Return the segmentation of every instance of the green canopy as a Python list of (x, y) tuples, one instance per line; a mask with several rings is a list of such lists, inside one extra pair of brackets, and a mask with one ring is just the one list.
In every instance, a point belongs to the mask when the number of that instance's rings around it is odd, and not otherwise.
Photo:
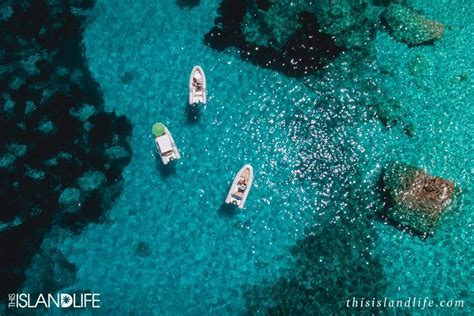
[(155, 137), (157, 137), (162, 136), (165, 132), (165, 126), (161, 123), (155, 123), (152, 128), (152, 132)]

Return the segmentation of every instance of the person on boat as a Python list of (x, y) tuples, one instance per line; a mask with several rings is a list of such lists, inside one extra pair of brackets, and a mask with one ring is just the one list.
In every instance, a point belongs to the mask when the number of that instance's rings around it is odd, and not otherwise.
[(239, 191), (245, 191), (246, 187), (247, 189), (246, 179), (243, 177), (242, 177), (239, 179), (238, 186)]
[(202, 86), (201, 82), (200, 82), (195, 78), (193, 78), (193, 82), (192, 85), (197, 89), (195, 90), (200, 91)]

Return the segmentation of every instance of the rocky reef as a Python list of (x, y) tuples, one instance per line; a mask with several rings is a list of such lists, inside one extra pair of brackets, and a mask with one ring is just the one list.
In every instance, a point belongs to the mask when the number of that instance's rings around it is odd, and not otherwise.
[[(121, 173), (130, 160), (131, 151), (128, 141), (132, 128), (126, 117), (104, 112), (102, 95), (99, 87), (90, 74), (84, 57), (82, 43), (82, 28), (87, 19), (87, 11), (95, 2), (91, 0), (73, 0), (67, 1), (39, 0), (35, 1), (4, 1), (0, 6), (0, 124), (0, 206), (0, 257), (9, 259), (0, 261), (0, 297), (5, 298), (7, 293), (16, 291), (24, 280), (24, 271), (39, 248), (44, 235), (55, 225), (76, 231), (91, 221), (97, 221), (120, 191)], [(45, 251), (40, 257), (46, 262), (48, 255)], [(62, 258), (58, 266), (68, 266)]]
[(373, 26), (377, 23), (377, 11), (370, 11), (369, 1), (339, 1), (335, 4), (328, 0), (315, 2), (300, 0), (298, 1), (250, 1), (242, 25), (242, 31), (246, 39), (259, 45), (280, 48), (300, 29), (299, 17), (303, 14), (311, 15), (317, 21), (321, 32), (331, 36), (338, 47), (349, 48), (362, 47), (370, 41)]
[[(214, 26), (205, 36), (204, 42), (217, 50), (222, 50), (228, 47), (237, 47), (242, 58), (264, 67), (281, 71), (292, 76), (303, 76), (322, 68), (344, 50), (362, 50), (368, 47), (378, 30), (388, 30), (396, 40), (407, 43), (412, 46), (432, 42), (441, 37), (444, 31), (444, 24), (428, 19), (408, 6), (407, 1), (401, 0), (344, 0), (338, 1), (324, 0), (320, 1), (290, 0), (271, 1), (267, 0), (248, 0), (244, 1), (222, 0)], [(382, 26), (385, 21), (386, 29)]]
[(306, 11), (304, 6), (288, 6), (288, 8), (295, 8), (295, 10), (285, 10), (286, 2), (256, 1), (241, 1), (223, 0), (219, 8), (218, 16), (215, 20), (215, 26), (205, 35), (204, 42), (213, 48), (219, 50), (223, 50), (229, 47), (237, 47), (241, 57), (260, 66), (281, 71), (290, 76), (302, 76), (322, 67), (330, 60), (341, 53), (343, 49), (329, 35), (322, 32), (318, 20), (312, 12)]
[[(239, 1), (223, 0), (219, 8), (219, 15), (215, 21), (215, 27), (206, 36), (206, 42), (215, 46), (218, 37), (222, 48), (237, 43), (242, 40), (260, 46), (277, 49), (281, 49), (301, 28), (301, 16), (310, 15), (317, 23), (318, 31), (327, 35), (331, 35), (335, 45), (346, 48), (365, 45), (363, 40), (359, 41), (360, 37), (353, 34), (365, 34), (366, 39), (370, 39), (370, 25), (368, 15), (365, 15), (368, 1), (354, 1), (346, 0), (340, 1), (336, 4), (332, 4), (329, 0), (314, 2), (310, 2), (302, 0), (292, 1), (283, 0), (279, 1), (257, 0)], [(305, 49), (311, 50), (310, 46)]]
[(439, 177), (432, 176), (423, 170), (403, 163), (393, 162), (386, 166), (382, 177), (387, 204), (386, 214), (388, 218), (394, 221), (424, 234), (433, 234), (437, 223), (442, 215), (453, 203), (453, 199), (455, 190), (455, 186), (453, 182)]
[(415, 136), (415, 129), (414, 125), (410, 120), (408, 113), (402, 106), (402, 104), (393, 97), (382, 91), (379, 86), (373, 86), (378, 88), (377, 92), (370, 91), (370, 87), (366, 90), (372, 92), (367, 101), (367, 107), (370, 113), (374, 115), (388, 130), (396, 126), (400, 127), (407, 136), (411, 137)]
[[(277, 1), (259, 0), (238, 1), (222, 0), (214, 27), (205, 35), (204, 42), (213, 48), (221, 51), (229, 47), (237, 48), (241, 58), (263, 67), (273, 69), (291, 76), (311, 78), (304, 81), (311, 88), (311, 80), (318, 81), (323, 69), (328, 69), (329, 63), (336, 57), (341, 64), (349, 62), (352, 73), (357, 73), (352, 62), (371, 64), (375, 57), (371, 43), (377, 31), (385, 31), (391, 28), (384, 27), (383, 20), (391, 16), (395, 8), (401, 8), (407, 12), (415, 12), (407, 7), (407, 0), (377, 0), (307, 1), (301, 0), (293, 1), (281, 0)], [(383, 89), (381, 85), (369, 79), (366, 87), (361, 87), (367, 92), (366, 105), (370, 113), (388, 129), (398, 126), (409, 137), (415, 136), (415, 125), (409, 120), (409, 110)], [(409, 29), (405, 32), (416, 32), (416, 30)], [(360, 66), (355, 64), (356, 69)]]
[(406, 43), (413, 46), (432, 42), (440, 38), (444, 32), (444, 25), (437, 21), (431, 20), (419, 13), (403, 5), (391, 3), (388, 7), (385, 13), (384, 17), (389, 28), (391, 35), (398, 41)]

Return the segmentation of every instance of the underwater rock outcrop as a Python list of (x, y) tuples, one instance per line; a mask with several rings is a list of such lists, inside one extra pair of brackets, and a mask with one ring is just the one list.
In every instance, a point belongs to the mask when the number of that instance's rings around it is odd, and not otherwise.
[(352, 48), (365, 46), (370, 41), (372, 36), (371, 31), (378, 18), (376, 11), (366, 10), (370, 7), (371, 1), (331, 1), (289, 1), (281, 0), (262, 4), (261, 1), (249, 2), (242, 26), (242, 32), (248, 40), (259, 45), (281, 48), (300, 27), (298, 21), (301, 14), (311, 14), (317, 21), (322, 33), (329, 35), (334, 39), (336, 45), (345, 48)]
[(414, 125), (410, 121), (408, 117), (407, 111), (403, 108), (401, 103), (394, 98), (390, 97), (383, 93), (372, 93), (371, 97), (367, 105), (369, 109), (375, 116), (386, 128), (390, 129), (396, 126), (399, 126), (407, 136), (411, 137), (415, 136), (415, 129)]
[(77, 188), (66, 188), (66, 189), (62, 191), (59, 197), (58, 204), (61, 209), (67, 212), (69, 212), (74, 213), (80, 210), (80, 207), (83, 201), (83, 199), (81, 191)]
[(374, 29), (378, 21), (381, 8), (373, 5), (371, 0), (351, 1), (353, 0), (337, 1), (326, 0), (322, 1), (308, 2), (313, 4), (312, 12), (316, 15), (323, 32), (330, 35), (335, 39), (336, 44), (348, 49), (359, 48), (366, 46), (372, 40), (374, 33)]
[(292, 76), (303, 76), (322, 68), (343, 51), (367, 51), (377, 31), (382, 25), (381, 21), (383, 16), (387, 21), (392, 34), (396, 39), (414, 45), (427, 42), (441, 36), (444, 28), (440, 23), (428, 19), (406, 7), (405, 0), (365, 0), (357, 1), (347, 0), (335, 1), (327, 0), (317, 1), (295, 0), (250, 0), (244, 1), (222, 0), (219, 9), (218, 16), (215, 20), (215, 26), (205, 35), (204, 42), (216, 50), (223, 50), (229, 47), (237, 47), (243, 60), (248, 60), (261, 66), (277, 70)]
[(437, 21), (431, 20), (407, 7), (393, 3), (388, 6), (384, 16), (387, 24), (390, 30), (391, 35), (398, 41), (406, 43), (413, 46), (432, 42), (440, 38), (444, 33), (444, 25)]
[(130, 162), (131, 151), (128, 140), (132, 128), (126, 117), (104, 112), (102, 95), (98, 86), (89, 72), (83, 52), (82, 41), (82, 29), (86, 20), (86, 13), (95, 3), (91, 0), (75, 0), (65, 1), (37, 0), (31, 1), (4, 1), (0, 6), (0, 203), (0, 257), (9, 259), (0, 261), (0, 299), (5, 299), (8, 292), (15, 292), (24, 280), (24, 271), (39, 247), (45, 233), (54, 225), (77, 229), (92, 221), (97, 221), (120, 189), (122, 169)]
[(138, 243), (138, 244), (136, 247), (136, 254), (141, 257), (146, 257), (151, 255), (152, 251), (150, 245), (147, 243), (142, 241)]
[(424, 234), (432, 234), (440, 217), (453, 203), (453, 198), (455, 190), (455, 186), (453, 182), (439, 177), (432, 176), (423, 170), (403, 163), (394, 162), (387, 165), (383, 174), (384, 192), (387, 197), (387, 215), (390, 219)]
[(216, 50), (223, 50), (229, 47), (237, 47), (242, 58), (264, 67), (281, 71), (291, 76), (301, 76), (323, 67), (330, 60), (342, 52), (343, 48), (337, 45), (331, 36), (322, 32), (316, 16), (311, 12), (307, 11), (304, 1), (288, 7), (292, 10), (285, 10), (284, 6), (289, 4), (284, 1), (280, 2), (252, 1), (241, 1), (223, 0), (219, 8), (219, 15), (215, 20), (215, 26), (205, 35), (204, 42)]

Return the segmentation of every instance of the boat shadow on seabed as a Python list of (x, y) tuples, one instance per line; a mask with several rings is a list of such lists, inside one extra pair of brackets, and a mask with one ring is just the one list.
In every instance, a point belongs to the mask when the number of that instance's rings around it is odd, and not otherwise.
[(200, 111), (200, 107), (198, 104), (190, 105), (187, 102), (186, 104), (185, 111), (186, 119), (188, 124), (194, 124), (198, 123), (201, 115)]
[(226, 203), (222, 203), (222, 204), (218, 210), (218, 215), (221, 217), (227, 218), (231, 218), (235, 216), (238, 210), (238, 207), (234, 205), (231, 205)]
[(172, 162), (166, 165), (163, 164), (160, 157), (157, 153), (154, 153), (154, 155), (156, 167), (158, 170), (162, 178), (167, 178), (172, 175), (176, 174), (176, 166), (175, 162)]

